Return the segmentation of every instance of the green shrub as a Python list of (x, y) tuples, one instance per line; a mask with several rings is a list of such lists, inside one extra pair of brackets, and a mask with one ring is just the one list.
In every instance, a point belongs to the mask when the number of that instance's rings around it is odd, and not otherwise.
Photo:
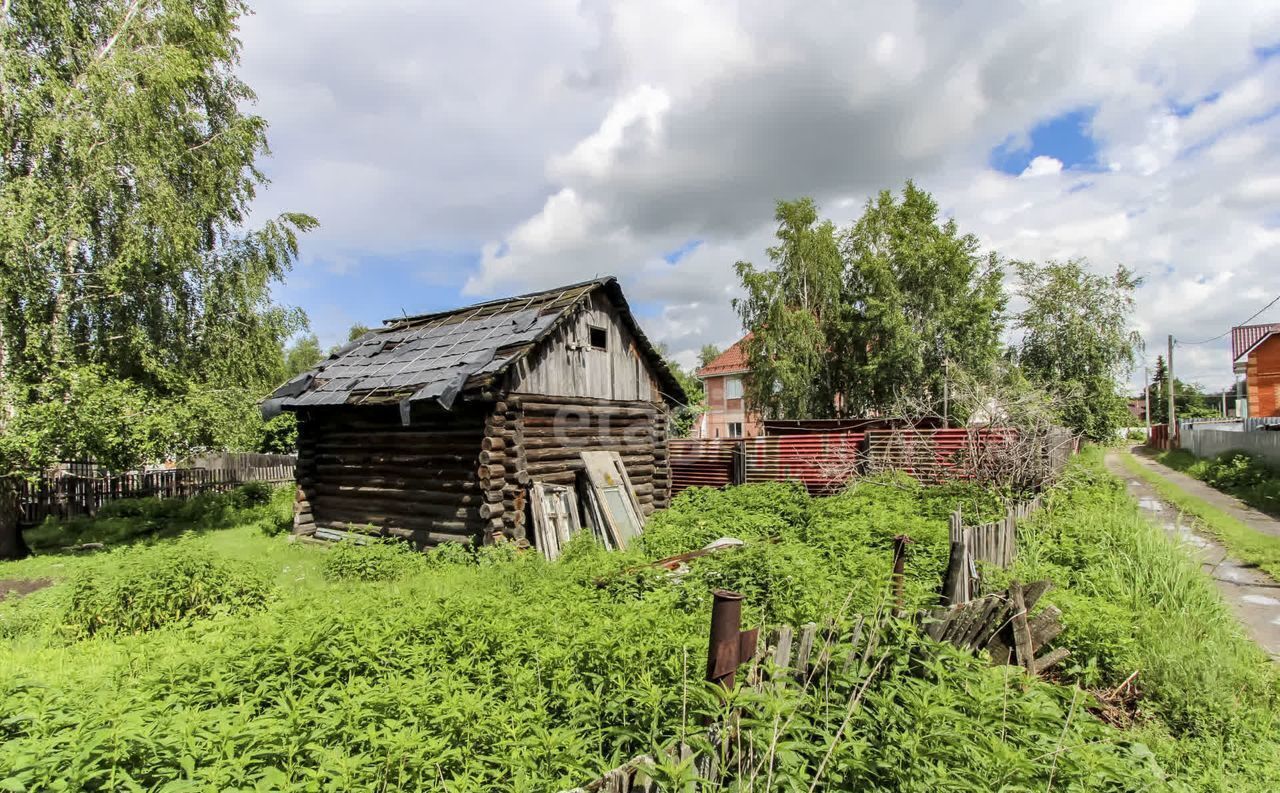
[(656, 558), (679, 554), (700, 548), (722, 537), (734, 537), (745, 541), (760, 540), (797, 534), (808, 523), (810, 498), (802, 488), (792, 483), (763, 483), (744, 485), (717, 490), (708, 488), (691, 488), (680, 493), (668, 509), (654, 514), (648, 521), (638, 544), (646, 554)]
[(446, 542), (438, 545), (425, 553), (426, 562), (431, 566), (458, 565), (468, 565), (475, 564), (476, 557), (471, 547), (462, 543), (452, 542)]
[(292, 530), (294, 521), (294, 488), (280, 487), (269, 493), (269, 500), (267, 504), (267, 514), (257, 522), (260, 532), (267, 536), (276, 536), (288, 533)]
[(1274, 516), (1280, 516), (1280, 474), (1263, 459), (1240, 451), (1226, 452), (1214, 458), (1198, 459), (1186, 450), (1174, 450), (1160, 454), (1157, 458), (1163, 464), (1201, 480), (1213, 487), (1236, 497), (1253, 507)]
[(239, 485), (230, 492), (228, 499), (232, 507), (238, 509), (245, 509), (264, 505), (270, 502), (275, 488), (267, 482), (256, 481)]
[(398, 580), (411, 573), (425, 568), (422, 555), (405, 542), (397, 540), (372, 541), (361, 545), (349, 540), (337, 543), (327, 551), (322, 564), (322, 570), (325, 578), (331, 581), (349, 581), (382, 582)]
[(1229, 491), (1258, 485), (1274, 477), (1274, 472), (1260, 459), (1240, 452), (1230, 452), (1220, 455), (1211, 462), (1203, 477), (1205, 481), (1216, 488)]
[(44, 550), (88, 542), (99, 542), (112, 545), (131, 541), (138, 538), (175, 537), (183, 532), (222, 529), (244, 524), (259, 523), (265, 533), (277, 533), (278, 528), (291, 526), (294, 488), (288, 486), (274, 488), (266, 483), (247, 483), (228, 493), (201, 493), (189, 499), (132, 498), (109, 501), (102, 505), (96, 516), (62, 521), (48, 520), (24, 534), (33, 549)]
[(222, 613), (243, 612), (261, 607), (272, 596), (273, 588), (266, 576), (252, 565), (219, 557), (193, 537), (188, 536), (169, 543), (118, 550), (103, 555), (99, 564), (81, 569), (69, 582), (64, 622), (75, 636), (143, 632), (174, 623), (184, 623)]

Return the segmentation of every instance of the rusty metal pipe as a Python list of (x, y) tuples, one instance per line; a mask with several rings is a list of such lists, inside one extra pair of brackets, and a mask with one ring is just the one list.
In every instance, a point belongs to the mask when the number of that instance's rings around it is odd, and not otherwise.
[(735, 681), (735, 674), (740, 662), (739, 654), (741, 627), (741, 603), (744, 595), (726, 590), (714, 590), (706, 680), (719, 683), (727, 689), (731, 689)]

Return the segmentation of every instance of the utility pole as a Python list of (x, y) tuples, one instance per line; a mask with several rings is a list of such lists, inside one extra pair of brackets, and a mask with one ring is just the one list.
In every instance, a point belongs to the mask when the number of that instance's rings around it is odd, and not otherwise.
[(1144, 416), (1148, 441), (1149, 442), (1151, 431), (1150, 379), (1149, 378), (1148, 367), (1144, 364)]
[(1226, 389), (1224, 389), (1221, 396), (1221, 401), (1223, 419), (1227, 417), (1227, 394)]
[(945, 357), (943, 362), (944, 368), (943, 410), (944, 428), (949, 428), (949, 359)]
[(1170, 334), (1168, 335), (1167, 368), (1168, 396), (1168, 436), (1171, 449), (1177, 437), (1177, 429), (1175, 399), (1174, 348), (1174, 337)]

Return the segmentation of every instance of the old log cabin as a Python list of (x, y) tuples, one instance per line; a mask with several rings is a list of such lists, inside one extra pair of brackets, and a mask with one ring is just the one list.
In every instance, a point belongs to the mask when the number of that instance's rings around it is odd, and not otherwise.
[(421, 548), (447, 541), (488, 542), (503, 536), (517, 541), (526, 537), (528, 486), (536, 481), (573, 485), (585, 450), (617, 450), (645, 513), (666, 506), (671, 488), (667, 446), (667, 406), (685, 400), (680, 386), (638, 326), (616, 279), (611, 277), (444, 312), (389, 320), (275, 391), (262, 407), (266, 415), (293, 410), (299, 420), (295, 533), (314, 534), (320, 529), (366, 532), (409, 539)]

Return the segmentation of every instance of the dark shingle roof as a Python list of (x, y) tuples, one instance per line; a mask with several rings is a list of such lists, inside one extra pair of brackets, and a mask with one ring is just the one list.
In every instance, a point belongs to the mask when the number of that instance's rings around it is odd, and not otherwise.
[(637, 340), (637, 346), (651, 359), (666, 396), (683, 402), (684, 394), (659, 355), (637, 327), (615, 278), (608, 277), (545, 291), (477, 304), (451, 311), (386, 320), (383, 327), (370, 331), (313, 368), (282, 385), (263, 404), (264, 415), (273, 415), (281, 410), (349, 404), (379, 404), (433, 401), (448, 409), (462, 392), (497, 378), (539, 342), (568, 314), (596, 290), (604, 289)]

